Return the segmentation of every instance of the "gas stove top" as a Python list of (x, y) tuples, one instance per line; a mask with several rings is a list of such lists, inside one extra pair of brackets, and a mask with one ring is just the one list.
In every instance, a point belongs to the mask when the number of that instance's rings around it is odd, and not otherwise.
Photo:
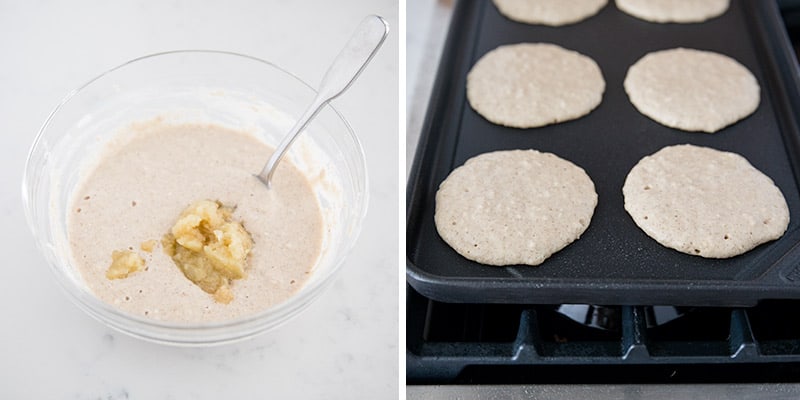
[[(695, 307), (564, 304), (515, 304), (451, 303), (432, 300), (407, 285), (406, 370), (409, 398), (629, 398), (800, 398), (800, 324), (796, 320), (800, 310), (800, 300), (764, 300), (752, 307)], [(784, 1), (781, 10), (794, 48), (800, 50), (800, 1)]]
[(448, 304), (427, 299), (409, 287), (407, 293), (407, 379), (409, 384), (481, 384), (580, 383), (737, 383), (800, 382), (800, 325), (796, 320), (800, 301), (766, 301), (753, 308), (687, 308), (628, 306), (607, 307), (570, 305)]

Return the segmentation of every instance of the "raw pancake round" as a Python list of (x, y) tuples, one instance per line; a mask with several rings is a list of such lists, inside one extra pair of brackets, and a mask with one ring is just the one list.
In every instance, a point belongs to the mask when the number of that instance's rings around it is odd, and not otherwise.
[(472, 68), (467, 77), (467, 96), (471, 107), (488, 120), (496, 124), (519, 128), (537, 127), (578, 118), (587, 114), (600, 104), (606, 86), (600, 69), (594, 60), (577, 52), (547, 43), (522, 43), (501, 46), (485, 54)]
[(648, 53), (630, 67), (624, 82), (624, 87), (632, 104), (643, 114), (660, 123), (669, 127), (690, 131), (713, 133), (750, 115), (757, 109), (760, 101), (760, 88), (756, 79), (748, 69), (735, 60), (727, 56), (713, 52), (682, 48), (677, 48)]
[(436, 194), (435, 219), (437, 230), (444, 241), (465, 258), (484, 264), (498, 266), (523, 264), (537, 265), (581, 236), (590, 223), (597, 201), (594, 184), (583, 169), (553, 154), (530, 150), (512, 150), (486, 153), (474, 157), (453, 171), (441, 184)]
[(512, 20), (525, 23), (552, 26), (558, 26), (576, 23), (596, 14), (607, 4), (607, 0), (573, 0), (565, 2), (564, 0), (493, 0), (500, 13)]
[(645, 233), (661, 244), (684, 253), (709, 258), (728, 258), (747, 252), (760, 244), (780, 238), (787, 229), (790, 218), (788, 207), (783, 195), (770, 178), (755, 168), (743, 157), (735, 153), (721, 151), (705, 147), (684, 144), (666, 147), (640, 160), (629, 173), (623, 186), (624, 206), (635, 222)]
[(637, 18), (651, 22), (660, 23), (696, 23), (720, 16), (729, 8), (730, 0), (616, 0), (617, 7), (624, 12)]

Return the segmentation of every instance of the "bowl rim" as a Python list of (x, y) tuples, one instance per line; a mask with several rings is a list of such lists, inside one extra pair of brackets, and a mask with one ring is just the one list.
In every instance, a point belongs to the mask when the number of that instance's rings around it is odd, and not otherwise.
[[(75, 286), (57, 264), (56, 260), (44, 257), (61, 288), (76, 305), (95, 319), (116, 330), (132, 336), (154, 342), (175, 345), (213, 345), (237, 341), (251, 337), (281, 325), (297, 315), (314, 301), (334, 279), (358, 240), (369, 205), (369, 181), (366, 158), (362, 144), (349, 122), (331, 103), (324, 106), (330, 108), (345, 127), (346, 135), (352, 142), (357, 155), (359, 167), (363, 173), (363, 191), (360, 195), (362, 207), (356, 217), (357, 221), (352, 232), (353, 238), (340, 252), (328, 274), (320, 279), (308, 283), (292, 296), (280, 303), (249, 315), (229, 320), (193, 323), (162, 321), (127, 313), (99, 299), (87, 288), (83, 290)], [(33, 235), (37, 249), (43, 256), (54, 251), (44, 248), (40, 234), (37, 230), (29, 189), (31, 184), (33, 155), (40, 149), (42, 139), (52, 120), (67, 103), (95, 82), (115, 72), (138, 62), (159, 57), (186, 54), (208, 54), (218, 56), (230, 56), (257, 62), (274, 69), (292, 79), (313, 93), (317, 93), (315, 88), (294, 74), (272, 62), (256, 57), (231, 51), (196, 49), (182, 49), (153, 53), (132, 59), (107, 70), (67, 93), (45, 119), (30, 147), (26, 158), (21, 185), (23, 206), (27, 224)], [(201, 332), (210, 332), (210, 336), (204, 338)], [(239, 328), (238, 335), (228, 329)], [(131, 322), (137, 326), (121, 326)]]

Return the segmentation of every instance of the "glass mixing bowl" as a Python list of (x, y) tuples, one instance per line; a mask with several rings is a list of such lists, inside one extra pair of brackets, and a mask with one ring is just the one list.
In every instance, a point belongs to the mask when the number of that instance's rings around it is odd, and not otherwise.
[(115, 131), (131, 123), (161, 116), (172, 122), (212, 123), (252, 132), (274, 148), (316, 94), (313, 88), (290, 73), (266, 61), (236, 53), (211, 51), (173, 51), (139, 58), (107, 71), (66, 96), (45, 121), (30, 150), (23, 180), (23, 199), (26, 216), (38, 246), (58, 281), (74, 302), (91, 316), (115, 329), (133, 336), (157, 342), (182, 345), (210, 345), (246, 338), (280, 325), (303, 310), (329, 286), (356, 240), (366, 211), (368, 194), (365, 158), (360, 143), (345, 119), (332, 106), (326, 106), (285, 156), (309, 176), (318, 176), (324, 169), (325, 183), (314, 185), (328, 230), (322, 253), (309, 281), (294, 295), (282, 303), (245, 318), (213, 323), (177, 323), (163, 322), (123, 312), (97, 298), (86, 285), (73, 262), (67, 235), (66, 212), (82, 173), (91, 167)]

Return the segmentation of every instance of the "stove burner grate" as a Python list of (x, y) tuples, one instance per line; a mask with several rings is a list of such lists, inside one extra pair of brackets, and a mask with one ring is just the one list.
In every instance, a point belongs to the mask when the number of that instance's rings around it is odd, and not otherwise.
[(407, 378), (409, 383), (591, 383), (635, 382), (650, 383), (675, 382), (800, 382), (800, 324), (796, 324), (793, 317), (800, 308), (800, 300), (765, 301), (752, 308), (656, 308), (640, 306), (576, 307), (553, 305), (453, 304), (430, 300), (408, 287), (407, 310)]

